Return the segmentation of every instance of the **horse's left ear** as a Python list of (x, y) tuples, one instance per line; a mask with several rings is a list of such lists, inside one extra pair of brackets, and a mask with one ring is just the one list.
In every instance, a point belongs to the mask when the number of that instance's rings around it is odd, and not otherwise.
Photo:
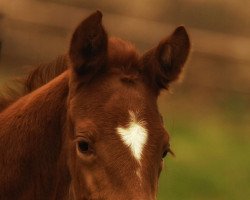
[(189, 37), (184, 27), (180, 26), (167, 38), (161, 41), (158, 46), (145, 53), (141, 60), (144, 70), (152, 84), (155, 86), (158, 91), (163, 88), (168, 88), (169, 84), (173, 81), (177, 79), (187, 59), (189, 52), (190, 48), (190, 44)]
[(108, 39), (107, 34), (102, 24), (102, 14), (100, 11), (96, 11), (88, 17), (78, 26), (73, 35), (71, 41), (69, 52), (69, 56), (73, 70), (77, 75), (87, 75), (91, 74), (92, 75), (100, 71), (105, 67), (107, 58), (107, 49)]

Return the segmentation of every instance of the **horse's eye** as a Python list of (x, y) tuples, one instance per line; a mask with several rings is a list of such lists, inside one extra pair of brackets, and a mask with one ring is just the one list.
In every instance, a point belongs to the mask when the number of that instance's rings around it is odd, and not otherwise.
[(167, 150), (165, 150), (162, 155), (162, 159), (164, 159), (167, 155), (169, 151)]
[(78, 145), (77, 143), (79, 151), (82, 153), (87, 154), (85, 153), (90, 153), (90, 146), (88, 142), (86, 141), (78, 141)]

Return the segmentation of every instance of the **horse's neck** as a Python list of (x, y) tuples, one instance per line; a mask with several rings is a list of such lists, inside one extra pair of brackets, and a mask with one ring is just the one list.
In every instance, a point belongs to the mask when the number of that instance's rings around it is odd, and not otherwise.
[(66, 112), (66, 101), (68, 93), (68, 76), (67, 71), (52, 81), (32, 93), (23, 97), (6, 109), (0, 115), (0, 199), (33, 199), (38, 197), (47, 200), (52, 193), (57, 181), (56, 174), (60, 172), (58, 164), (61, 149), (63, 134), (63, 124)]

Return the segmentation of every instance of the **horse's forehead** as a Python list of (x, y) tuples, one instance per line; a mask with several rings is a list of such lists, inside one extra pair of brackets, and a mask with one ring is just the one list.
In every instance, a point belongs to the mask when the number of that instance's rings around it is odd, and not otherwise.
[[(115, 128), (115, 133), (123, 144), (123, 150), (130, 154), (136, 162), (131, 162), (131, 164), (134, 163), (131, 173), (134, 173), (137, 177), (140, 184), (145, 180), (143, 177), (145, 170), (149, 165), (149, 161), (151, 162), (158, 162), (157, 157), (150, 157), (150, 161), (149, 159), (149, 152), (153, 152), (157, 153), (160, 148), (158, 149), (159, 146), (161, 146), (161, 137), (152, 137), (153, 133), (151, 125), (151, 120), (141, 113), (140, 114), (140, 110), (128, 110), (128, 118), (125, 124), (120, 124)], [(157, 147), (151, 145), (152, 142), (158, 144)]]

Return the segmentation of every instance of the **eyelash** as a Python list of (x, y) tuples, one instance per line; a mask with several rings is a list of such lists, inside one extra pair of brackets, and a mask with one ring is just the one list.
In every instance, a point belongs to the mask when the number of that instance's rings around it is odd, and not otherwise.
[(162, 159), (163, 159), (169, 154), (173, 156), (175, 156), (174, 152), (169, 148), (165, 150), (162, 155)]

